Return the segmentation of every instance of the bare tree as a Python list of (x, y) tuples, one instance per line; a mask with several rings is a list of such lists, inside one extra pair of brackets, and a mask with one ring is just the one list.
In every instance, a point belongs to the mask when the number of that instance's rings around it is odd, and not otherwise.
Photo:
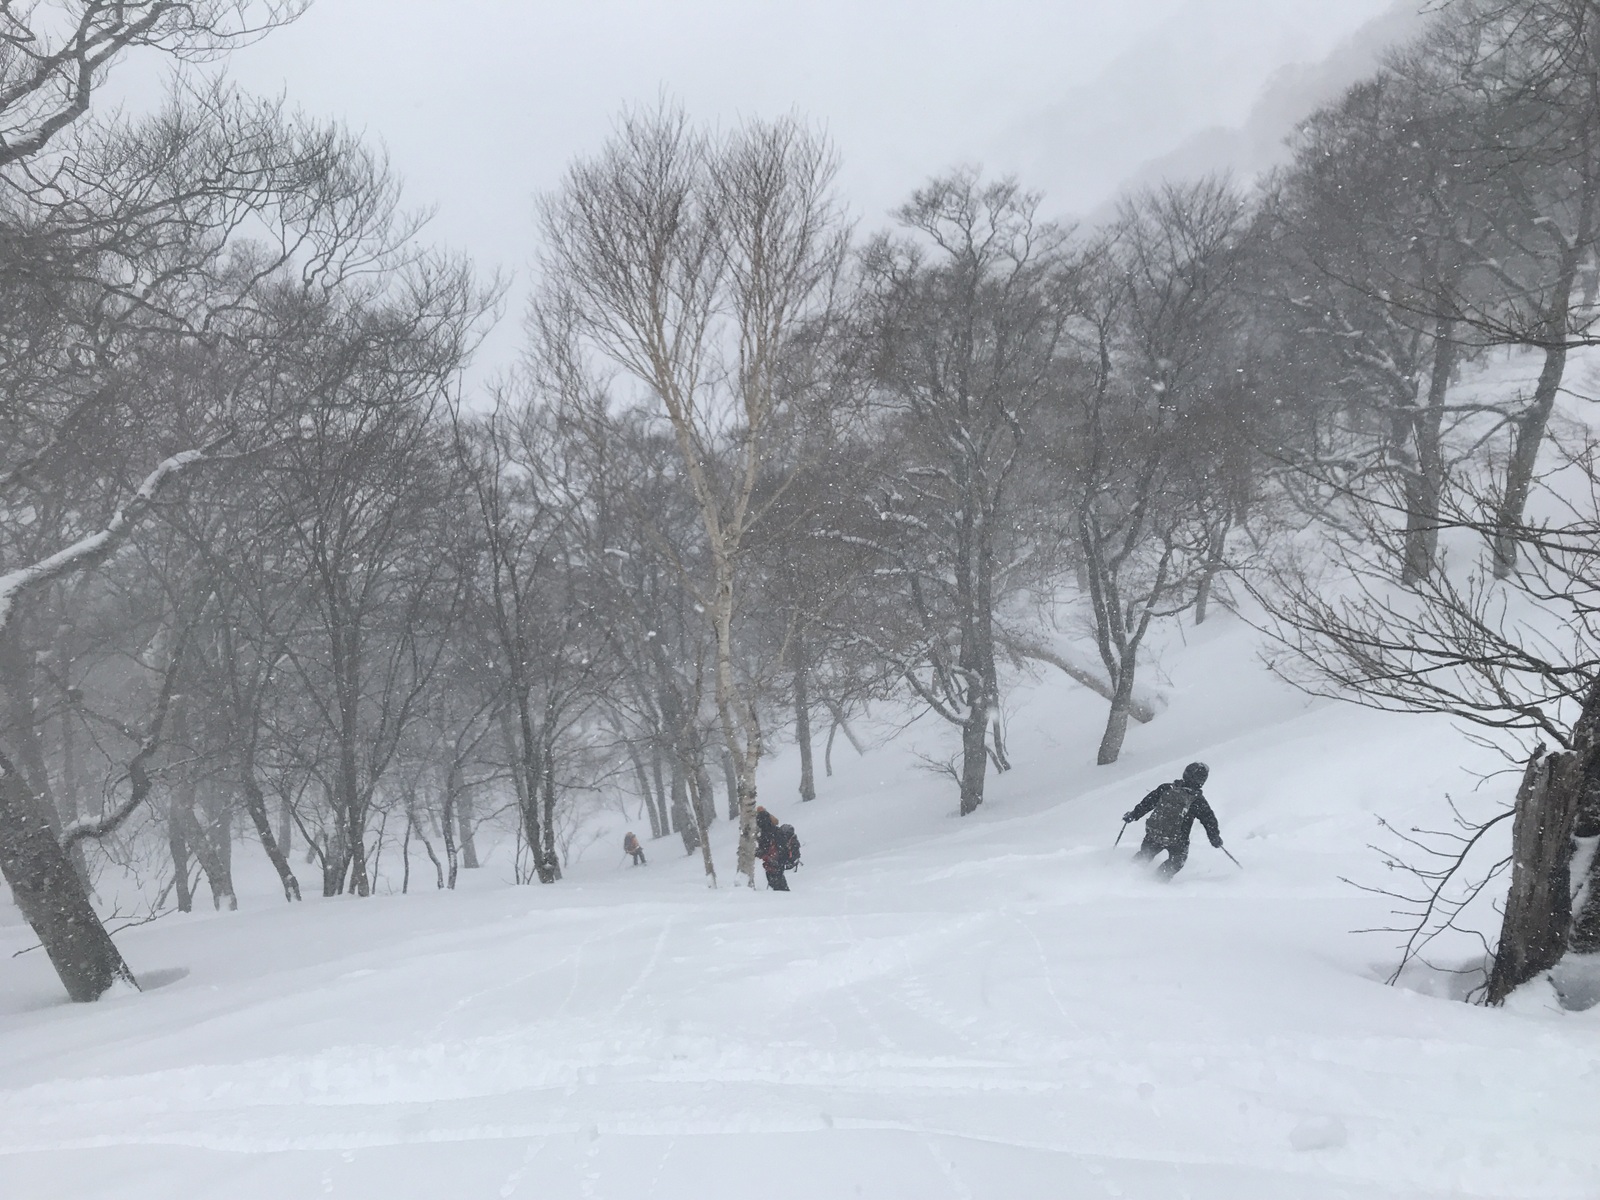
[[(1, 523), (0, 638), (8, 635), (57, 584), (104, 569), (174, 485), (199, 467), (283, 436), (270, 395), (239, 386), (205, 398), (163, 387), (165, 372), (146, 368), (182, 345), (200, 349), (237, 337), (260, 344), (263, 333), (250, 306), (266, 280), (293, 263), (305, 288), (336, 282), (342, 264), (372, 251), (369, 192), (352, 186), (370, 160), (340, 132), (286, 118), (279, 106), (246, 101), (220, 86), (181, 92), (168, 107), (134, 126), (79, 128), (64, 152), (51, 148), (14, 162), (3, 173), (5, 252), (0, 281), (7, 308), (49, 303), (34, 321), (11, 327), (0, 353), (5, 448), (0, 471), (0, 511), (50, 513), (46, 527), (9, 519)], [(107, 936), (88, 930), (93, 910), (78, 878), (32, 825), (44, 803), (8, 754), (7, 785), (17, 792), (0, 817), (1, 861), (13, 886), (47, 897), (45, 905), (78, 914), (76, 932), (48, 949), (74, 999), (91, 1000), (128, 972)], [(169, 6), (91, 5), (95, 12)], [(54, 940), (60, 931), (47, 926), (40, 937)]]
[(1112, 685), (1111, 708), (1096, 760), (1103, 765), (1117, 761), (1125, 737), (1141, 648), (1153, 621), (1194, 606), (1224, 552), (1222, 545), (1249, 495), (1240, 482), (1251, 470), (1229, 452), (1249, 436), (1249, 391), (1238, 386), (1237, 291), (1245, 218), (1244, 202), (1224, 182), (1213, 180), (1190, 185), (1166, 185), (1127, 200), (1096, 267), (1100, 286), (1073, 333), (1083, 353), (1058, 434), (1077, 559), (1089, 605), (1093, 638)]
[(765, 749), (760, 715), (734, 664), (741, 551), (760, 509), (753, 503), (768, 451), (768, 435), (786, 400), (778, 386), (781, 362), (793, 331), (831, 302), (844, 248), (841, 214), (830, 194), (835, 162), (828, 145), (794, 119), (752, 123), (716, 140), (696, 132), (682, 113), (663, 107), (651, 112), (627, 112), (602, 153), (572, 166), (562, 188), (542, 204), (546, 275), (574, 313), (589, 348), (642, 384), (667, 416), (704, 529), (711, 563), (707, 574), (692, 581), (715, 635), (714, 692), (722, 735), (738, 772), (740, 823), (738, 870), (754, 882), (756, 767)]
[(951, 768), (959, 784), (961, 814), (971, 814), (982, 802), (989, 755), (1004, 763), (1003, 739), (999, 736), (995, 624), (998, 603), (1038, 545), (1016, 537), (1008, 491), (1025, 450), (1032, 416), (1061, 387), (1064, 331), (1076, 311), (1080, 267), (1067, 248), (1068, 231), (1037, 218), (1038, 198), (1010, 180), (986, 183), (974, 171), (960, 171), (926, 184), (897, 214), (906, 234), (881, 238), (868, 248), (864, 262), (870, 297), (867, 319), (877, 344), (874, 377), (888, 424), (884, 435), (900, 444), (879, 509), (880, 534), (874, 540), (919, 632), (893, 640), (917, 648), (913, 657), (900, 656), (900, 676), (933, 711), (961, 730), (960, 766)]

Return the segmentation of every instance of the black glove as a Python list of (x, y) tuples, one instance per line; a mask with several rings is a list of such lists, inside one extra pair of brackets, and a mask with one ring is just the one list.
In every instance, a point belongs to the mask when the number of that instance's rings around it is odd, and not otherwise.
[(1211, 843), (1214, 848), (1222, 849), (1223, 845), (1223, 840), (1219, 837), (1211, 838)]
[(1134, 822), (1137, 819), (1131, 811), (1123, 815), (1122, 819), (1125, 824)]

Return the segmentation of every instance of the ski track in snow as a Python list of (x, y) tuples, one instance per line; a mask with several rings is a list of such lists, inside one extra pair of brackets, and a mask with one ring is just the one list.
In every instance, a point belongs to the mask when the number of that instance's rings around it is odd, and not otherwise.
[[(1018, 768), (997, 780), (981, 814), (955, 821), (943, 784), (914, 769), (908, 745), (840, 758), (819, 802), (783, 804), (791, 763), (782, 755), (765, 767), (766, 799), (803, 830), (809, 858), (790, 895), (702, 885), (698, 856), (632, 870), (579, 862), (561, 886), (516, 888), (472, 872), (462, 893), (272, 905), (265, 873), (238, 913), (173, 918), (122, 937), (136, 971), (190, 970), (159, 989), (81, 1009), (63, 1004), (39, 955), (0, 963), (0, 1196), (25, 1200), (396, 1198), (851, 1197), (982, 1200), (1079, 1196), (1211, 1200), (1600, 1196), (1600, 1011), (1566, 1014), (1534, 992), (1496, 1013), (1375, 982), (1389, 943), (1346, 933), (1382, 917), (1383, 904), (1336, 881), (1373, 876), (1373, 813), (1423, 812), (1479, 765), (1446, 724), (1307, 704), (1262, 675), (1217, 696), (1220, 666), (1249, 654), (1246, 631), (1208, 628), (1172, 661), (1173, 703), (1157, 721), (1130, 733), (1126, 762), (1105, 771), (1090, 767), (1100, 702), (1049, 681), (1018, 701), (1010, 735)], [(1122, 811), (1192, 755), (1212, 762), (1211, 794), (1242, 873), (1200, 841), (1176, 884), (1164, 887), (1110, 846)], [(24, 929), (0, 926), (0, 953), (27, 944)]]

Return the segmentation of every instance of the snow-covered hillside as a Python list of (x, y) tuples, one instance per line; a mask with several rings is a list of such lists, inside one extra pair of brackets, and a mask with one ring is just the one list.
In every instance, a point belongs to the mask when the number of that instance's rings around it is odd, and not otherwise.
[[(1375, 877), (1375, 815), (1435, 814), (1446, 791), (1470, 803), (1502, 800), (1514, 781), (1476, 776), (1498, 765), (1443, 722), (1309, 702), (1249, 663), (1253, 634), (1225, 614), (1167, 652), (1171, 707), (1131, 735), (1123, 764), (1092, 767), (1103, 703), (1057, 676), (1018, 691), (1011, 733), (1015, 763), (977, 817), (955, 819), (953, 786), (915, 766), (917, 733), (858, 758), (842, 744), (816, 804), (791, 803), (793, 761), (781, 754), (767, 766), (765, 799), (803, 835), (806, 861), (789, 896), (734, 887), (709, 892), (674, 842), (649, 843), (650, 866), (633, 870), (597, 847), (560, 887), (510, 887), (488, 866), (461, 892), (273, 904), (266, 879), (237, 914), (174, 917), (122, 934), (121, 945), (150, 990), (71, 1007), (38, 953), (0, 963), (0, 1195), (23, 1199), (549, 1198), (1130, 1197), (1247, 1200), (1456, 1196), (1595, 1197), (1599, 1156), (1600, 1012), (1562, 1012), (1543, 983), (1496, 1012), (1380, 983), (1393, 939), (1349, 931), (1383, 922), (1386, 904), (1338, 880)], [(1187, 871), (1166, 887), (1130, 864), (1133, 836), (1112, 849), (1122, 812), (1193, 756), (1212, 764), (1209, 792), (1242, 871), (1199, 840)], [(0, 936), (6, 955), (29, 941), (13, 923)]]

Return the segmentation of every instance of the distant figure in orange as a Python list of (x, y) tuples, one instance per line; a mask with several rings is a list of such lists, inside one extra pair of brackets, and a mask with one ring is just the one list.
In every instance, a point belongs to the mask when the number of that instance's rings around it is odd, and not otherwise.
[(625, 853), (632, 856), (633, 865), (647, 865), (642, 845), (632, 831), (625, 834), (623, 846)]

